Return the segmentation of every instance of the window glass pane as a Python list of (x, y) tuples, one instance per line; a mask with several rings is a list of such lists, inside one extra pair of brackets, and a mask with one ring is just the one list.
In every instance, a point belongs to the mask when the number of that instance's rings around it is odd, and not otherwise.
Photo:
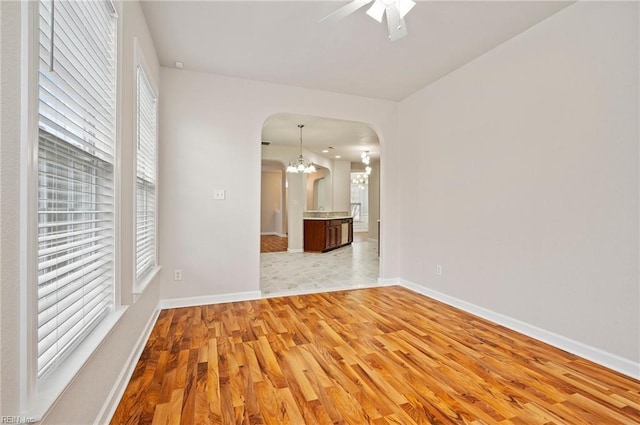
[(137, 167), (136, 189), (136, 279), (139, 284), (156, 266), (156, 241), (157, 237), (156, 226), (156, 174), (157, 152), (157, 102), (155, 94), (141, 66), (137, 70)]
[(354, 231), (368, 231), (368, 221), (369, 216), (368, 211), (368, 174), (364, 173), (351, 173), (351, 215), (353, 216), (354, 226)]
[(39, 128), (38, 153), (38, 302), (37, 319), (38, 327), (37, 350), (38, 378), (54, 369), (91, 331), (113, 309), (114, 261), (114, 196), (113, 192), (115, 144), (115, 36), (116, 22), (110, 1), (49, 1), (40, 1)]

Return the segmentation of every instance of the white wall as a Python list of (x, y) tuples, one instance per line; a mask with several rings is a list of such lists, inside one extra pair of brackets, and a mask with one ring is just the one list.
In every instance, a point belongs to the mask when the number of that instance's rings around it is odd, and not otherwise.
[(0, 198), (0, 319), (0, 331), (0, 411), (2, 415), (18, 415), (20, 379), (19, 374), (19, 334), (18, 329), (20, 321), (19, 310), (20, 305), (19, 290), (19, 248), (20, 244), (19, 231), (19, 210), (20, 189), (19, 185), (20, 161), (20, 78), (21, 74), (20, 59), (21, 4), (17, 2), (2, 1), (0, 5)]
[(334, 160), (334, 165), (332, 170), (333, 200), (333, 211), (341, 211), (350, 212), (350, 205), (351, 169), (351, 165), (350, 161), (342, 160)]
[(325, 210), (327, 210), (326, 192), (323, 190), (326, 183), (326, 177), (330, 175), (330, 170), (324, 168), (316, 167), (318, 172), (307, 175), (307, 205), (306, 210), (318, 210), (320, 206)]
[[(401, 147), (399, 151), (402, 227), (399, 251), (403, 279), (514, 318), (634, 362), (640, 361), (640, 301), (638, 265), (639, 196), (638, 101), (638, 3), (578, 2), (401, 102), (399, 111)], [(442, 264), (443, 276), (435, 276), (436, 264)]]
[[(0, 194), (2, 201), (0, 205), (1, 226), (0, 289), (0, 312), (2, 320), (0, 335), (0, 385), (2, 397), (0, 407), (2, 415), (20, 415), (19, 388), (26, 386), (19, 374), (21, 368), (19, 324), (21, 320), (20, 307), (25, 304), (20, 300), (19, 258), (22, 245), (18, 232), (21, 211), (19, 186), (22, 161), (20, 155), (21, 128), (20, 123), (20, 93), (21, 77), (29, 74), (20, 61), (22, 36), (21, 21), (25, 9), (20, 2), (0, 2), (2, 21), (0, 26), (2, 63), (0, 70), (2, 112), (0, 132)], [(107, 399), (116, 380), (153, 313), (159, 301), (159, 286), (156, 282), (151, 284), (135, 305), (130, 305), (123, 317), (80, 371), (41, 423), (46, 424), (92, 424)], [(120, 231), (119, 260), (123, 302), (130, 303), (133, 274), (133, 220), (135, 212), (133, 204), (134, 172), (132, 156), (134, 147), (133, 140), (134, 101), (133, 36), (138, 38), (151, 69), (151, 77), (158, 81), (158, 63), (154, 48), (138, 2), (116, 3), (121, 21), (119, 38), (122, 50), (119, 62), (121, 69), (121, 122), (119, 147), (121, 178), (119, 187), (120, 197)]]
[(379, 237), (378, 232), (378, 221), (380, 217), (380, 161), (372, 161), (370, 165), (371, 167), (371, 172), (368, 179), (368, 201), (369, 221), (368, 238), (374, 240), (378, 240)]
[(306, 185), (307, 179), (307, 174), (297, 173), (292, 173), (287, 175), (287, 180), (288, 186), (287, 193), (288, 203), (287, 207), (288, 211), (288, 226), (287, 230), (288, 238), (288, 252), (302, 252), (304, 241), (303, 218), (303, 213), (306, 207), (307, 197)]
[[(264, 121), (274, 113), (287, 112), (370, 123), (380, 136), (382, 149), (395, 143), (397, 108), (396, 103), (187, 71), (161, 68), (161, 149), (160, 254), (165, 261), (161, 276), (163, 298), (197, 297), (218, 294), (259, 291), (259, 264), (261, 132)], [(388, 263), (382, 262), (390, 276), (397, 276), (393, 257), (389, 256)], [(212, 189), (227, 190), (227, 200), (214, 201)], [(175, 283), (171, 277), (175, 267), (183, 270), (183, 280)]]
[(325, 175), (325, 177), (318, 179), (314, 184), (314, 203), (313, 209), (325, 211), (329, 211), (330, 200), (327, 196), (327, 187), (328, 175)]
[(280, 220), (280, 226), (276, 221), (276, 210), (282, 214), (282, 201), (283, 196), (282, 189), (282, 171), (262, 171), (261, 176), (261, 234), (267, 234), (280, 233), (281, 227), (282, 215), (279, 216)]

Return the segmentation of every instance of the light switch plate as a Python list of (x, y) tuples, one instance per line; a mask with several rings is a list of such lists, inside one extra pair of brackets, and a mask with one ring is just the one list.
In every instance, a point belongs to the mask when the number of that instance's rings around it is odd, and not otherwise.
[(225, 200), (226, 198), (226, 194), (225, 190), (221, 189), (217, 189), (215, 190), (214, 191), (214, 199), (217, 200)]

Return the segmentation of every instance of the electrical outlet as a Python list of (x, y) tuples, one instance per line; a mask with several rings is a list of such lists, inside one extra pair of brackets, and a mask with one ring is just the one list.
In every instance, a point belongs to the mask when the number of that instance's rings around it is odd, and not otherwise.
[(438, 264), (437, 266), (436, 264), (436, 275), (441, 276), (442, 276), (442, 266)]
[(214, 192), (214, 200), (225, 200), (226, 198), (226, 191), (223, 189), (215, 189)]
[(174, 280), (177, 281), (181, 281), (182, 279), (182, 273), (181, 269), (175, 269), (174, 272)]

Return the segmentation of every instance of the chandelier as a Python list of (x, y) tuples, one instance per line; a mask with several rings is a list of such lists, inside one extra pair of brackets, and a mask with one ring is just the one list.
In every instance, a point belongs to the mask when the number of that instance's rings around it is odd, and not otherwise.
[(295, 160), (290, 162), (286, 170), (287, 173), (315, 173), (316, 169), (313, 163), (305, 161), (302, 152), (302, 130), (305, 125), (299, 124), (298, 127), (300, 130), (300, 153), (299, 157)]
[(361, 154), (361, 159), (363, 164), (364, 163), (366, 165), (365, 170), (365, 172), (367, 176), (371, 174), (372, 169), (369, 164), (370, 164), (370, 160), (369, 151), (366, 151)]
[(352, 180), (352, 184), (357, 185), (360, 189), (364, 189), (366, 184), (367, 186), (368, 184), (368, 174), (354, 174)]

